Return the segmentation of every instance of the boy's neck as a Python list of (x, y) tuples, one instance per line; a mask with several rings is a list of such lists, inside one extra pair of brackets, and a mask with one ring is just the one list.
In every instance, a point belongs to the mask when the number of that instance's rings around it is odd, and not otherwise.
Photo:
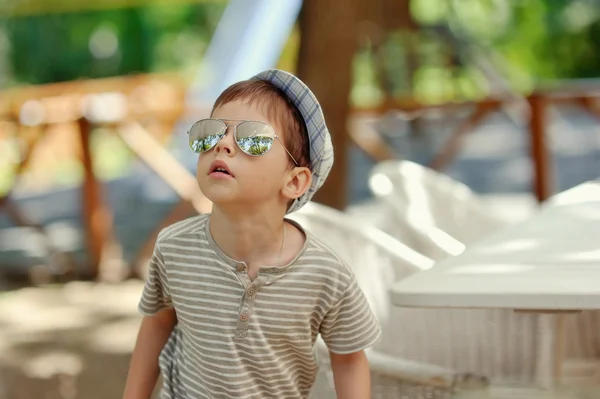
[(236, 212), (228, 212), (214, 205), (210, 218), (209, 225), (212, 237), (223, 252), (233, 259), (243, 261), (250, 265), (260, 264), (265, 265), (275, 265), (279, 257), (283, 238), (284, 215), (279, 212), (270, 212), (257, 210)]

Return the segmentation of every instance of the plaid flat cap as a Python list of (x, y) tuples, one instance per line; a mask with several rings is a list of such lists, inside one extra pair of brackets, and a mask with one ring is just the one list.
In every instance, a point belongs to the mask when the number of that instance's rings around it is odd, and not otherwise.
[(312, 199), (317, 190), (323, 185), (333, 165), (334, 159), (334, 153), (330, 134), (320, 105), (316, 97), (308, 87), (297, 77), (285, 71), (274, 69), (270, 69), (259, 73), (251, 79), (266, 80), (281, 90), (299, 110), (304, 120), (307, 130), (310, 146), (310, 156), (312, 179), (312, 184), (306, 192), (300, 198), (296, 199), (287, 212), (290, 213), (298, 210)]

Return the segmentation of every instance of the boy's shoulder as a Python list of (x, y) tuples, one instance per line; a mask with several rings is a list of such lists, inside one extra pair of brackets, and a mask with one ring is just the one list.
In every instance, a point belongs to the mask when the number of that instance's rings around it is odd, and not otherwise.
[(174, 223), (162, 229), (159, 233), (157, 239), (157, 243), (163, 243), (175, 238), (189, 235), (200, 234), (204, 234), (205, 225), (210, 214), (202, 214), (196, 216), (190, 217)]
[(353, 271), (346, 261), (342, 259), (337, 252), (333, 250), (318, 237), (307, 231), (305, 233), (308, 241), (307, 250), (298, 258), (299, 262), (305, 263), (318, 264), (322, 273), (348, 284), (353, 275)]

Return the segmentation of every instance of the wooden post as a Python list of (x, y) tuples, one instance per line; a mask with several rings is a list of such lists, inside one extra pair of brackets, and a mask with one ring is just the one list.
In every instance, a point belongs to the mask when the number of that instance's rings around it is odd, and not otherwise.
[(531, 154), (534, 170), (533, 176), (534, 192), (539, 203), (542, 202), (548, 198), (551, 194), (549, 175), (549, 168), (548, 151), (546, 143), (546, 102), (542, 95), (537, 93), (533, 93), (527, 98), (530, 106), (530, 128)]
[(92, 125), (87, 119), (83, 118), (78, 120), (82, 157), (82, 163), (84, 171), (82, 201), (82, 211), (83, 225), (85, 229), (88, 251), (90, 258), (90, 274), (88, 277), (95, 279), (99, 277), (103, 252), (111, 239), (112, 221), (112, 217), (111, 213), (104, 203), (102, 196), (100, 183), (96, 177), (93, 168), (93, 159), (90, 146), (90, 137), (92, 130)]
[(305, 0), (300, 18), (301, 40), (298, 62), (298, 75), (313, 91), (321, 104), (332, 138), (335, 154), (334, 166), (325, 184), (315, 196), (314, 201), (339, 209), (343, 209), (347, 206), (348, 186), (348, 167), (347, 156), (349, 137), (347, 130), (347, 122), (349, 111), (349, 97), (352, 80), (352, 63), (357, 45), (357, 9), (362, 0)]

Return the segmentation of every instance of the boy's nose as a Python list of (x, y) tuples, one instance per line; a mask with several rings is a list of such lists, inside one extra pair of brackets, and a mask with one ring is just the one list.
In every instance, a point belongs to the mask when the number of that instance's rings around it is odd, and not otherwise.
[(229, 126), (228, 127), (225, 135), (217, 144), (214, 150), (218, 153), (224, 151), (228, 155), (234, 155), (235, 151), (234, 135), (232, 131), (233, 127)]

